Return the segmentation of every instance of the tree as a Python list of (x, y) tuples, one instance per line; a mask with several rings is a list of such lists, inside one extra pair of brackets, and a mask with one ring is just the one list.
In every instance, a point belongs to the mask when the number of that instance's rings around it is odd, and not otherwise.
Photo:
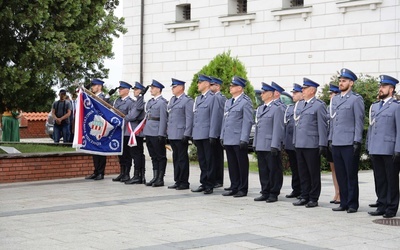
[(217, 55), (210, 63), (202, 68), (198, 73), (193, 76), (192, 82), (188, 90), (188, 95), (193, 98), (199, 94), (197, 89), (198, 75), (201, 74), (212, 76), (220, 78), (223, 82), (221, 87), (221, 91), (227, 98), (231, 98), (231, 94), (229, 92), (229, 86), (234, 75), (239, 76), (247, 80), (246, 86), (243, 91), (249, 96), (255, 106), (255, 96), (254, 89), (250, 82), (247, 78), (247, 73), (244, 65), (238, 58), (234, 58), (230, 56), (230, 51)]
[(40, 111), (49, 110), (49, 104), (54, 100), (55, 94), (51, 87), (57, 84), (66, 87), (77, 79), (87, 81), (92, 78), (106, 78), (109, 70), (104, 67), (104, 59), (113, 58), (112, 47), (113, 37), (119, 37), (119, 33), (125, 33), (124, 19), (114, 16), (114, 11), (120, 0), (38, 0), (34, 1), (28, 0), (2, 0), (0, 4), (0, 39), (2, 46), (0, 53), (0, 102), (0, 112), (4, 111), (4, 104), (11, 108), (20, 108), (26, 111)]

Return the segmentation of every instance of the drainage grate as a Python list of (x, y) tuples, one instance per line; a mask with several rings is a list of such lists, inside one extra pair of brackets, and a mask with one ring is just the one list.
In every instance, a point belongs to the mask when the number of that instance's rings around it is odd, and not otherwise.
[(396, 219), (398, 218), (394, 219), (377, 219), (372, 221), (377, 224), (378, 224), (394, 226), (400, 226), (400, 219)]

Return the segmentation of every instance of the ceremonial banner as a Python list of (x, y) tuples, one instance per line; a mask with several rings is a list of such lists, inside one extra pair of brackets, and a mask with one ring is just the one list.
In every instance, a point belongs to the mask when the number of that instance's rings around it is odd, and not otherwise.
[(77, 100), (74, 137), (73, 146), (77, 151), (81, 151), (93, 154), (104, 155), (121, 155), (123, 149), (124, 119), (110, 110), (97, 100), (80, 89)]

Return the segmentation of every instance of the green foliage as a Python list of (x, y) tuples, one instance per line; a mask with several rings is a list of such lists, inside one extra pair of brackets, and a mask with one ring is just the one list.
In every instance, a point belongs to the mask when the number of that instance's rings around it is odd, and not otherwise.
[(231, 95), (229, 91), (229, 86), (234, 75), (239, 76), (247, 80), (247, 83), (244, 91), (251, 99), (255, 106), (255, 98), (254, 89), (250, 82), (247, 78), (247, 72), (244, 65), (238, 58), (234, 58), (230, 55), (230, 51), (219, 54), (218, 55), (211, 60), (208, 65), (204, 66), (200, 71), (193, 76), (192, 82), (188, 90), (188, 95), (194, 98), (199, 94), (197, 89), (198, 75), (201, 74), (212, 76), (220, 78), (223, 82), (221, 87), (221, 91), (227, 98), (231, 98)]
[[(379, 87), (379, 83), (378, 78), (372, 76), (366, 75), (361, 74), (358, 79), (353, 86), (353, 91), (359, 94), (363, 97), (365, 106), (365, 115), (363, 135), (362, 152), (366, 152), (366, 148), (365, 141), (369, 125), (368, 116), (369, 118), (369, 110), (372, 103), (376, 101), (378, 93)], [(329, 97), (329, 85), (325, 85), (322, 90), (322, 95), (321, 93), (320, 99), (324, 101), (328, 106), (330, 102)], [(361, 170), (372, 169), (371, 164), (369, 160), (362, 157), (359, 164), (359, 169)], [(333, 76), (330, 83), (338, 85), (339, 81), (338, 80), (338, 76)]]
[[(58, 152), (77, 151), (69, 145), (70, 146), (62, 145), (46, 145), (42, 144), (22, 143), (0, 143), (1, 146), (12, 147), (13, 147), (22, 153), (47, 153)], [(0, 149), (0, 154), (5, 154), (7, 153)]]
[(19, 108), (25, 111), (47, 111), (55, 97), (55, 93), (50, 87), (60, 83), (64, 88), (76, 80), (84, 79), (88, 82), (92, 78), (106, 78), (109, 70), (104, 67), (104, 59), (113, 58), (112, 47), (113, 38), (127, 31), (123, 27), (124, 19), (114, 16), (114, 10), (119, 4), (119, 0), (104, 0), (100, 1), (80, 0), (67, 0), (61, 1), (39, 0), (35, 1), (27, 0), (2, 0), (0, 4), (0, 41), (2, 41), (2, 48), (0, 52), (0, 102), (4, 105), (0, 106), (1, 113), (6, 105), (11, 108)]

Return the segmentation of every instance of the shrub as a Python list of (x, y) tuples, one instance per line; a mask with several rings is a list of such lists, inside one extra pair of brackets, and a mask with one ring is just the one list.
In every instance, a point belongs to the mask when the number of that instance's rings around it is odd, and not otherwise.
[(251, 99), (255, 106), (255, 96), (254, 89), (250, 82), (247, 78), (247, 72), (244, 65), (237, 57), (233, 58), (230, 54), (230, 51), (219, 54), (218, 55), (211, 60), (208, 65), (204, 66), (200, 71), (193, 76), (192, 82), (188, 90), (188, 95), (194, 98), (199, 94), (197, 89), (198, 75), (201, 74), (212, 76), (220, 78), (223, 82), (221, 87), (221, 91), (228, 99), (231, 98), (231, 94), (229, 92), (229, 86), (234, 75), (239, 76), (247, 80), (247, 83), (244, 91)]

